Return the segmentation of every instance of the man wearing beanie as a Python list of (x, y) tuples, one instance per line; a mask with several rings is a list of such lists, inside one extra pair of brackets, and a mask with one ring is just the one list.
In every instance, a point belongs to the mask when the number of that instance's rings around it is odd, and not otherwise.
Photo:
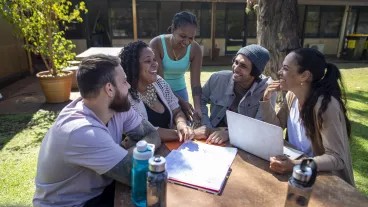
[[(264, 76), (262, 74), (266, 65), (269, 60), (269, 54), (268, 50), (258, 45), (251, 44), (245, 47), (241, 48), (233, 59), (232, 71), (228, 70), (220, 71), (213, 74), (211, 76), (202, 89), (202, 124), (203, 124), (201, 132), (202, 134), (196, 134), (196, 137), (201, 138), (208, 137), (206, 142), (217, 143), (221, 143), (227, 141), (229, 136), (227, 129), (226, 110), (230, 110), (239, 113), (243, 115), (262, 120), (259, 106), (259, 102), (263, 96), (265, 90), (272, 79)], [(210, 104), (211, 116), (208, 116), (208, 111), (207, 104)], [(273, 97), (273, 107), (275, 106), (276, 94)]]

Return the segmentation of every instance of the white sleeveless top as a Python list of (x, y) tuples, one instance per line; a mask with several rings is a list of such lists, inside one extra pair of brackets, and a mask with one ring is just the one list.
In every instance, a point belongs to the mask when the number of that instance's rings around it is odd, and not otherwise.
[(290, 109), (290, 111), (287, 122), (287, 129), (289, 142), (299, 150), (310, 157), (313, 157), (313, 154), (310, 141), (307, 137), (305, 131), (303, 124), (301, 122), (299, 115), (299, 103), (297, 98), (295, 98)]

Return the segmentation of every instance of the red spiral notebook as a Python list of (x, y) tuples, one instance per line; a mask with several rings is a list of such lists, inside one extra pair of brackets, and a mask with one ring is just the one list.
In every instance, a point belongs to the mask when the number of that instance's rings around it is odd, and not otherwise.
[(166, 167), (168, 174), (168, 180), (169, 182), (185, 186), (210, 193), (220, 195), (228, 177), (229, 177), (231, 171), (230, 167), (237, 153), (237, 148), (210, 145), (199, 142), (190, 141), (181, 144), (179, 148), (172, 150), (166, 158)]

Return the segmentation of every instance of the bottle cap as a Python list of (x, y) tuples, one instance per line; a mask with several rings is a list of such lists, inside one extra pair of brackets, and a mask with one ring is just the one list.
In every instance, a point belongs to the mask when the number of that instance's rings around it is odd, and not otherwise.
[(138, 152), (143, 152), (147, 150), (147, 142), (143, 140), (140, 141), (136, 143), (136, 147)]
[(307, 187), (309, 187), (313, 185), (315, 181), (317, 173), (317, 170), (315, 162), (314, 163), (313, 159), (304, 159), (300, 165), (298, 165), (294, 166), (293, 171), (292, 177), (299, 182)]
[(137, 160), (147, 160), (147, 161), (153, 156), (153, 152), (151, 148), (152, 147), (149, 147), (146, 141), (142, 140), (138, 142), (137, 141), (136, 146), (133, 151), (133, 158)]
[(160, 156), (154, 156), (149, 159), (149, 170), (152, 172), (161, 172), (165, 171), (166, 167), (166, 159), (164, 157)]

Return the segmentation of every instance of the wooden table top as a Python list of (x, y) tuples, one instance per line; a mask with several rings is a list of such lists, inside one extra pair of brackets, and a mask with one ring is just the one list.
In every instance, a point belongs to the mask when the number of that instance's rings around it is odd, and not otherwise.
[[(184, 206), (279, 206), (284, 206), (290, 174), (286, 175), (279, 175), (269, 170), (269, 162), (255, 156), (239, 149), (231, 167), (232, 171), (223, 191), (222, 195), (214, 195), (179, 185), (168, 183), (167, 190), (167, 206), (173, 206), (177, 207)], [(340, 178), (329, 173), (319, 173), (315, 184), (314, 185), (309, 206), (368, 206), (368, 198)], [(133, 206), (131, 199), (131, 188), (119, 183), (118, 182), (115, 191), (115, 207), (126, 206)], [(167, 155), (169, 151), (163, 144), (156, 154)]]
[(122, 49), (124, 47), (92, 47), (88, 49), (80, 54), (76, 56), (76, 60), (82, 60), (82, 59), (91, 55), (100, 54), (111, 55), (117, 57)]

